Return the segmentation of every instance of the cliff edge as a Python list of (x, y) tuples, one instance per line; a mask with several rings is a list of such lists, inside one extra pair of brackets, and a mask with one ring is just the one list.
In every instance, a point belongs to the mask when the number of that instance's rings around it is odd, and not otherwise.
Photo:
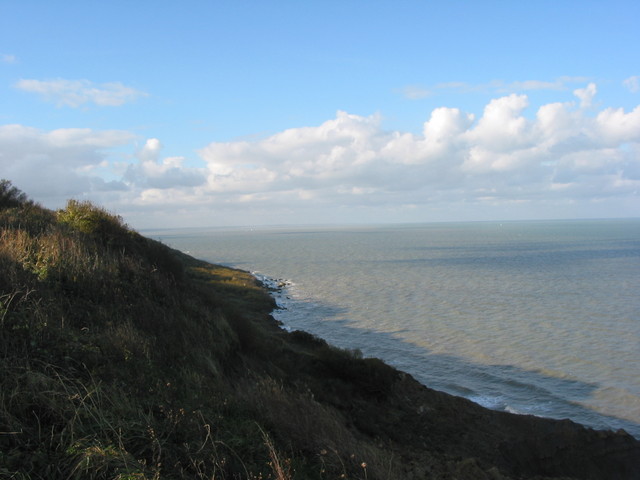
[(434, 391), (379, 360), (334, 347), (306, 332), (285, 332), (270, 315), (275, 304), (267, 289), (248, 273), (199, 261), (131, 231), (117, 216), (86, 202), (71, 201), (57, 213), (40, 207), (21, 195), (6, 196), (7, 183), (0, 195), (0, 478), (31, 479), (320, 479), (343, 478), (382, 479), (640, 479), (640, 442), (624, 432), (595, 431), (574, 423), (491, 411), (464, 399)]

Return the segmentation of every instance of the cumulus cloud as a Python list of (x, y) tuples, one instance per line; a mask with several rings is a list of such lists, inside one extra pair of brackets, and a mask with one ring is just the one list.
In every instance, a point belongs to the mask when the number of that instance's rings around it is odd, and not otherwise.
[(422, 135), (385, 131), (378, 116), (365, 117), (342, 112), (317, 127), (294, 128), (255, 142), (212, 143), (198, 152), (206, 163), (208, 174), (205, 190), (226, 195), (230, 198), (246, 198), (247, 193), (260, 193), (262, 199), (295, 198), (296, 202), (333, 202), (337, 205), (391, 204), (418, 205), (455, 197), (468, 202), (497, 201), (529, 201), (591, 196), (634, 195), (640, 184), (637, 150), (640, 139), (640, 106), (629, 113), (619, 109), (605, 109), (592, 116), (585, 108), (592, 105), (597, 91), (594, 83), (574, 92), (580, 103), (579, 109), (572, 102), (547, 104), (540, 107), (533, 118), (526, 118), (525, 112), (529, 105), (527, 96), (513, 94), (491, 100), (477, 119), (473, 114), (446, 107), (435, 109), (424, 125)]
[(633, 76), (628, 78), (623, 81), (623, 85), (631, 91), (632, 93), (636, 93), (640, 91), (640, 76)]
[(154, 189), (159, 190), (183, 187), (195, 187), (205, 183), (204, 169), (189, 168), (184, 166), (185, 157), (166, 157), (160, 161), (160, 153), (162, 149), (162, 145), (159, 139), (151, 138), (146, 141), (144, 145), (137, 153), (138, 164), (129, 165), (123, 179), (136, 188), (141, 189)]
[[(330, 221), (342, 212), (345, 220), (362, 219), (362, 212), (388, 213), (406, 215), (405, 220), (429, 220), (419, 212), (439, 210), (444, 220), (451, 211), (482, 212), (486, 209), (502, 209), (498, 215), (523, 205), (546, 205), (555, 216), (559, 205), (581, 205), (583, 216), (594, 215), (593, 205), (626, 205), (627, 211), (638, 211), (640, 184), (640, 106), (628, 111), (618, 108), (594, 109), (597, 86), (590, 84), (574, 92), (578, 101), (549, 103), (532, 110), (526, 94), (503, 95), (488, 102), (483, 111), (476, 114), (449, 107), (434, 108), (418, 133), (385, 130), (381, 115), (361, 116), (342, 111), (319, 125), (287, 129), (262, 139), (210, 143), (198, 151), (199, 159), (163, 155), (162, 141), (150, 137), (136, 150), (134, 136), (126, 132), (64, 129), (45, 132), (18, 125), (0, 127), (0, 164), (3, 174), (29, 193), (57, 189), (55, 193), (70, 196), (92, 191), (110, 202), (109, 207), (127, 214), (127, 208), (145, 212), (146, 217), (167, 224), (167, 215), (175, 225), (299, 221)], [(132, 152), (116, 161), (109, 157), (115, 146)]]
[(605, 142), (609, 146), (614, 147), (627, 142), (637, 142), (640, 137), (640, 106), (637, 106), (634, 110), (628, 113), (621, 109), (608, 108), (598, 113), (596, 120), (596, 130), (600, 135), (601, 141)]
[(597, 92), (597, 86), (593, 83), (589, 83), (585, 88), (579, 89), (574, 90), (574, 94), (580, 99), (580, 106), (583, 108), (591, 108), (593, 100)]
[(528, 105), (528, 98), (524, 95), (512, 95), (492, 100), (485, 108), (482, 116), (474, 127), (465, 133), (468, 138), (470, 144), (495, 152), (518, 149), (529, 142), (528, 135), (528, 121), (522, 116), (522, 112)]
[(15, 84), (15, 88), (25, 91), (38, 94), (47, 101), (55, 103), (59, 106), (79, 107), (88, 104), (94, 104), (98, 106), (119, 106), (148, 94), (127, 86), (119, 82), (96, 84), (88, 80), (72, 80), (60, 79), (48, 80), (22, 79)]
[(104, 191), (111, 190), (120, 191), (126, 188), (124, 184), (111, 178), (105, 178), (100, 171), (104, 167), (109, 149), (128, 144), (135, 138), (130, 133), (122, 131), (96, 131), (89, 129), (61, 129), (45, 132), (35, 128), (19, 125), (1, 125), (0, 130), (0, 169), (4, 178), (8, 178), (24, 191), (42, 200), (51, 198), (54, 203), (60, 199), (81, 195), (95, 190)]
[(289, 129), (257, 142), (212, 143), (198, 152), (207, 164), (209, 188), (218, 191), (244, 191), (256, 182), (277, 184), (277, 188), (294, 189), (300, 186), (318, 188), (331, 185), (341, 181), (350, 182), (359, 177), (366, 177), (371, 163), (376, 161), (376, 153), (386, 144), (388, 134), (380, 130), (380, 116), (363, 117), (338, 111), (336, 118), (325, 122), (320, 126)]

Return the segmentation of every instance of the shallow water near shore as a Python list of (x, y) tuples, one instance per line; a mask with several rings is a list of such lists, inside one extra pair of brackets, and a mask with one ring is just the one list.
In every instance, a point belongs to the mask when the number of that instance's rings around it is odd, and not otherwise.
[(640, 220), (578, 220), (570, 221), (450, 223), (372, 226), (277, 227), (163, 230), (143, 232), (197, 258), (250, 271), (284, 286), (276, 295), (281, 308), (273, 313), (288, 328), (309, 331), (340, 347), (359, 349), (367, 356), (375, 356), (408, 373), (427, 386), (465, 397), (491, 408), (555, 418), (567, 418), (596, 428), (623, 429), (640, 439)]

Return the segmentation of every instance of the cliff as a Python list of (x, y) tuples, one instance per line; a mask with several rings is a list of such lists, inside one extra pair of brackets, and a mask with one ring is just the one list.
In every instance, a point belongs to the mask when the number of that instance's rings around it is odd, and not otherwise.
[(90, 204), (71, 201), (59, 212), (48, 211), (21, 197), (10, 203), (0, 199), (0, 478), (33, 479), (251, 479), (255, 478), (304, 479), (358, 478), (365, 479), (541, 479), (545, 478), (640, 479), (640, 443), (624, 432), (594, 431), (573, 423), (491, 411), (463, 399), (429, 389), (379, 360), (336, 348), (305, 332), (284, 332), (270, 316), (274, 303), (268, 291), (246, 272), (213, 265), (192, 258), (133, 232), (116, 216)]

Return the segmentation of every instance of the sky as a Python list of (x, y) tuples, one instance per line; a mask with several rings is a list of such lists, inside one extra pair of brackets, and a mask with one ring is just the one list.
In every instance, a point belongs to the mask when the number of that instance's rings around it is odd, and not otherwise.
[(287, 1), (64, 1), (0, 0), (0, 178), (5, 178), (46, 208), (63, 208), (68, 199), (89, 200), (119, 215), (135, 229), (267, 225), (393, 223), (454, 221), (640, 217), (640, 2), (630, 1), (363, 1), (359, 0)]

